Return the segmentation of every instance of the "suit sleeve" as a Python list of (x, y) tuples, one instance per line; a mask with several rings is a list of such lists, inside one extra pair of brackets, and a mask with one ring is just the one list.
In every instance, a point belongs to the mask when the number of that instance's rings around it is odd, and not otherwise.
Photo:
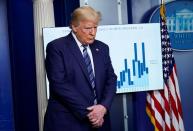
[(76, 116), (80, 119), (85, 119), (88, 112), (87, 113), (86, 107), (88, 107), (87, 102), (86, 102), (84, 97), (74, 88), (72, 80), (69, 79), (67, 75), (67, 70), (64, 65), (63, 55), (61, 50), (52, 43), (49, 43), (46, 50), (46, 70), (49, 81), (50, 87), (50, 94), (54, 96), (58, 101), (68, 107), (74, 114)]
[(103, 92), (103, 96), (102, 100), (100, 104), (101, 104), (107, 108), (107, 110), (109, 110), (112, 103), (113, 97), (115, 96), (116, 92), (116, 83), (117, 77), (115, 73), (114, 72), (113, 65), (112, 67), (111, 59), (109, 53), (109, 48), (108, 46), (104, 49), (106, 49), (105, 52), (105, 61), (106, 77), (105, 84)]

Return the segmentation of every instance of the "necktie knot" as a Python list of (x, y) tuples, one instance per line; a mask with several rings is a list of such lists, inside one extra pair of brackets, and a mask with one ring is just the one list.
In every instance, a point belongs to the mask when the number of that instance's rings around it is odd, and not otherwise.
[(83, 45), (81, 46), (85, 49), (87, 49), (88, 45), (81, 44)]

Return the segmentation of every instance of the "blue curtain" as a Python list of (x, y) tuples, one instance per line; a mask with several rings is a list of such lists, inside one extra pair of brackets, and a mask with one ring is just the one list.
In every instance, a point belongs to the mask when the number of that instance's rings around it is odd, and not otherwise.
[(0, 131), (14, 131), (14, 121), (12, 97), (12, 93), (11, 74), (11, 68), (10, 64), (9, 47), (8, 38), (7, 19), (6, 0), (1, 0), (0, 3)]
[(56, 27), (70, 26), (69, 25), (70, 18), (72, 11), (73, 13), (73, 10), (80, 6), (79, 0), (55, 0), (54, 3), (54, 9), (55, 21)]
[(38, 119), (37, 96), (36, 82), (35, 57), (35, 51), (34, 36), (33, 13), (33, 0), (8, 0), (7, 6), (8, 16), (9, 41), (10, 47), (11, 69), (12, 80), (13, 94), (14, 109), (15, 125), (15, 131), (38, 131)]
[(131, 1), (133, 0), (127, 0), (127, 10), (128, 20), (128, 24), (132, 24), (132, 2)]

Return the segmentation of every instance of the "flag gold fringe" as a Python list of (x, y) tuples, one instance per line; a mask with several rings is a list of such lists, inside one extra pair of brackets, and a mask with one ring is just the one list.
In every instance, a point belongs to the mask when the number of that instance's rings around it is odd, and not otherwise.
[(152, 124), (154, 125), (154, 129), (156, 129), (153, 131), (159, 131), (159, 130), (156, 126), (155, 119), (152, 115), (148, 107), (146, 105), (146, 112), (148, 115), (150, 119)]

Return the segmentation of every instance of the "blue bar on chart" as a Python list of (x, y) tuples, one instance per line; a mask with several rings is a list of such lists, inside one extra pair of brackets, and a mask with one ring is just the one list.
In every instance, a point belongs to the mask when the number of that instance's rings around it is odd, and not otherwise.
[(132, 90), (136, 90), (136, 88), (143, 88), (148, 87), (149, 83), (149, 75), (148, 77), (149, 70), (147, 66), (146, 67), (145, 49), (145, 45), (143, 41), (141, 44), (141, 51), (142, 51), (141, 53), (142, 57), (140, 61), (139, 56), (139, 54), (137, 48), (137, 43), (135, 43), (133, 44), (134, 48), (133, 47), (134, 58), (132, 58), (130, 59), (132, 64), (131, 63), (131, 67), (128, 66), (128, 60), (127, 58), (123, 58), (124, 68), (119, 71), (117, 85), (117, 93), (133, 92), (132, 91)]

